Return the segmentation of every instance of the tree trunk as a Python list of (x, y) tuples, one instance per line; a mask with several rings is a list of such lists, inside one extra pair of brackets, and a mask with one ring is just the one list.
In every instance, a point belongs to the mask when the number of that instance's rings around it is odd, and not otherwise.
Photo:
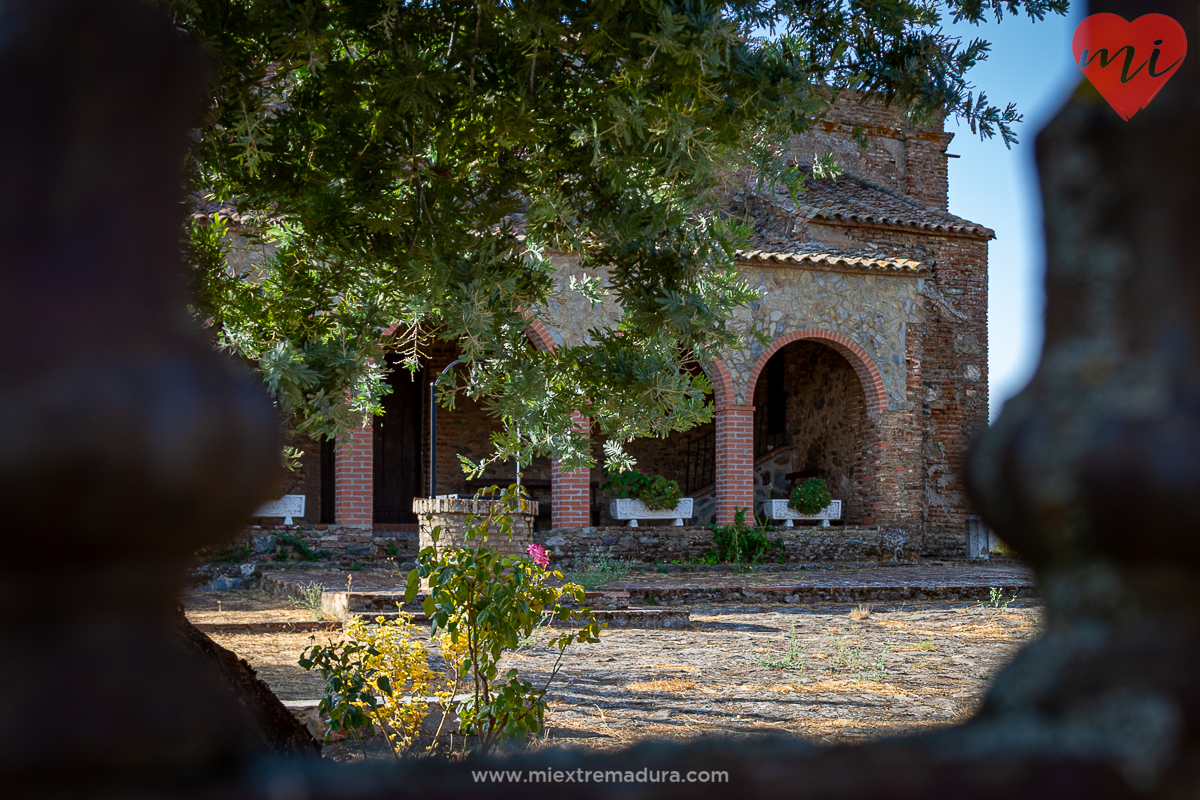
[(178, 610), (178, 632), (189, 652), (219, 677), (220, 683), (234, 696), (253, 720), (255, 732), (264, 747), (277, 756), (320, 756), (320, 743), (258, 676), (248, 662), (215, 642), (205, 633), (188, 621), (181, 606)]

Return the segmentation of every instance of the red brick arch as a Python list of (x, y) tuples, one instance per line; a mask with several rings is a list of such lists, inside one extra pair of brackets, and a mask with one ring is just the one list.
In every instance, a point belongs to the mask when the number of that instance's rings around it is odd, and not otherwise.
[(708, 377), (713, 388), (714, 402), (714, 408), (718, 411), (728, 406), (737, 403), (731, 373), (727, 365), (720, 358), (714, 358), (706, 370)]
[(874, 362), (862, 347), (844, 335), (823, 329), (807, 328), (784, 335), (776, 340), (760, 355), (751, 371), (746, 393), (747, 402), (751, 402), (759, 375), (769, 359), (785, 345), (802, 340), (818, 340), (830, 347), (846, 358), (858, 376), (864, 391), (867, 417), (877, 422), (882, 413), (889, 406), (881, 374)]
[(543, 323), (535, 318), (528, 317), (528, 325), (525, 332), (537, 349), (548, 352), (552, 352), (556, 349), (556, 345), (549, 331)]

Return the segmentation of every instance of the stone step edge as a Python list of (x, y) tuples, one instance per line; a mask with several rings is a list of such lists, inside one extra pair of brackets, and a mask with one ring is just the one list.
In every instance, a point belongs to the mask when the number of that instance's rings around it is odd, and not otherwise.
[[(398, 612), (352, 612), (346, 620), (300, 621), (268, 621), (237, 623), (192, 623), (196, 628), (203, 631), (256, 633), (285, 632), (341, 631), (349, 619), (357, 618), (372, 622), (377, 618), (396, 619)], [(690, 612), (682, 609), (640, 609), (636, 610), (598, 610), (593, 612), (598, 622), (607, 622), (612, 628), (686, 628), (690, 621)], [(427, 625), (430, 621), (422, 612), (409, 614), (413, 624)], [(561, 623), (569, 627), (572, 623)]]
[(256, 632), (299, 632), (341, 630), (343, 626), (343, 620), (323, 620), (319, 621), (267, 621), (235, 623), (211, 622), (192, 622), (193, 626), (201, 631)]
[[(1009, 582), (991, 585), (940, 584), (927, 582), (891, 586), (814, 584), (788, 584), (768, 586), (704, 586), (628, 587), (617, 590), (589, 592), (587, 599), (599, 606), (596, 610), (619, 610), (627, 607), (631, 601), (652, 605), (660, 601), (674, 605), (769, 602), (796, 603), (827, 602), (887, 602), (916, 600), (991, 600), (991, 589), (999, 589), (1005, 598), (1032, 599), (1038, 596), (1033, 582)], [(376, 603), (404, 596), (402, 591), (377, 590), (358, 592), (328, 592), (324, 594), (344, 598), (338, 605), (348, 613), (369, 615), (388, 612), (376, 612), (369, 609), (349, 609), (351, 599), (370, 599)], [(283, 592), (296, 591), (296, 584), (267, 575), (262, 583), (266, 586), (269, 578), (278, 591), (267, 591), (282, 596), (291, 596)], [(413, 602), (408, 608), (419, 609), (419, 604)], [(602, 609), (610, 603), (617, 608)]]
[[(617, 629), (632, 628), (661, 629), (686, 629), (690, 624), (690, 611), (683, 609), (621, 609), (619, 610), (593, 610), (593, 615), (599, 623), (607, 623), (609, 628)], [(397, 618), (398, 612), (352, 612), (350, 618), (364, 619), (369, 622), (379, 618), (389, 620)], [(413, 624), (429, 624), (428, 618), (422, 613), (414, 613), (409, 615)], [(571, 627), (578, 624), (574, 622), (560, 622), (554, 619), (552, 627)]]

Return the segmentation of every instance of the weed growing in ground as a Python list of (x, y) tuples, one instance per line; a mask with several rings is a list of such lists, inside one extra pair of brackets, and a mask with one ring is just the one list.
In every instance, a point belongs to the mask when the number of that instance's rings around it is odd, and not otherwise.
[(517, 651), (525, 650), (531, 648), (541, 633), (546, 630), (552, 625), (554, 618), (553, 614), (543, 614), (541, 619), (535, 626), (530, 633), (521, 637), (516, 648)]
[(871, 660), (864, 652), (861, 646), (849, 634), (832, 638), (831, 645), (833, 653), (829, 663), (831, 672), (857, 672), (856, 679), (862, 681), (882, 682), (888, 678), (891, 673), (887, 666), (887, 654), (891, 652), (893, 640), (889, 638), (878, 653)]
[(804, 646), (797, 634), (795, 623), (792, 621), (789, 633), (785, 640), (785, 648), (782, 654), (778, 655), (774, 654), (757, 655), (753, 657), (754, 662), (760, 666), (773, 669), (790, 670), (796, 670), (802, 675), (805, 667)]
[(766, 534), (775, 530), (774, 528), (748, 525), (745, 520), (747, 508), (737, 508), (735, 512), (735, 519), (732, 526), (724, 526), (710, 525), (715, 549), (698, 561), (709, 564), (724, 563), (763, 563), (769, 559), (784, 563), (786, 554), (782, 538), (769, 539)]
[(989, 591), (990, 595), (987, 605), (993, 612), (997, 616), (1007, 612), (1010, 604), (1016, 601), (1017, 597), (1015, 593), (1009, 600), (1003, 601), (1003, 591), (999, 588), (995, 587), (991, 587)]
[(891, 674), (886, 663), (886, 658), (891, 649), (892, 639), (889, 638), (885, 643), (876, 657), (870, 664), (865, 672), (860, 674), (860, 678), (864, 678), (869, 681), (876, 682), (884, 682)]
[(852, 620), (857, 621), (861, 621), (868, 618), (871, 613), (869, 605), (864, 604), (860, 604), (851, 610), (849, 615)]
[(920, 640), (916, 646), (916, 649), (922, 651), (931, 652), (936, 650), (936, 646), (932, 640), (926, 639), (924, 640)]
[(308, 582), (297, 585), (300, 596), (292, 599), (293, 604), (306, 609), (310, 611), (316, 620), (324, 620), (324, 614), (322, 610), (322, 596), (325, 588), (320, 584), (315, 582)]
[(831, 644), (833, 654), (830, 660), (830, 668), (832, 672), (857, 670), (863, 668), (866, 664), (860, 645), (852, 644), (849, 634), (838, 637), (833, 637)]
[(575, 569), (566, 572), (565, 576), (568, 581), (582, 586), (586, 589), (598, 589), (621, 581), (634, 566), (634, 562), (614, 557), (612, 548), (592, 544), (589, 548), (587, 556), (580, 558)]
[(381, 564), (386, 570), (389, 576), (402, 579), (407, 580), (408, 569), (403, 567), (393, 556), (382, 560)]

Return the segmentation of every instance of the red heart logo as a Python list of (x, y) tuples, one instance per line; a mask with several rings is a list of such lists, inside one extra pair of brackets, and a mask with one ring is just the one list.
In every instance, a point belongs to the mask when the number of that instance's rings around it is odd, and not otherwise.
[(1183, 61), (1187, 50), (1186, 36), (1182, 26), (1171, 17), (1160, 14), (1148, 14), (1129, 22), (1116, 14), (1100, 13), (1085, 18), (1077, 27), (1073, 37), (1072, 48), (1076, 63), (1095, 87), (1123, 119), (1127, 120), (1148, 105)]

